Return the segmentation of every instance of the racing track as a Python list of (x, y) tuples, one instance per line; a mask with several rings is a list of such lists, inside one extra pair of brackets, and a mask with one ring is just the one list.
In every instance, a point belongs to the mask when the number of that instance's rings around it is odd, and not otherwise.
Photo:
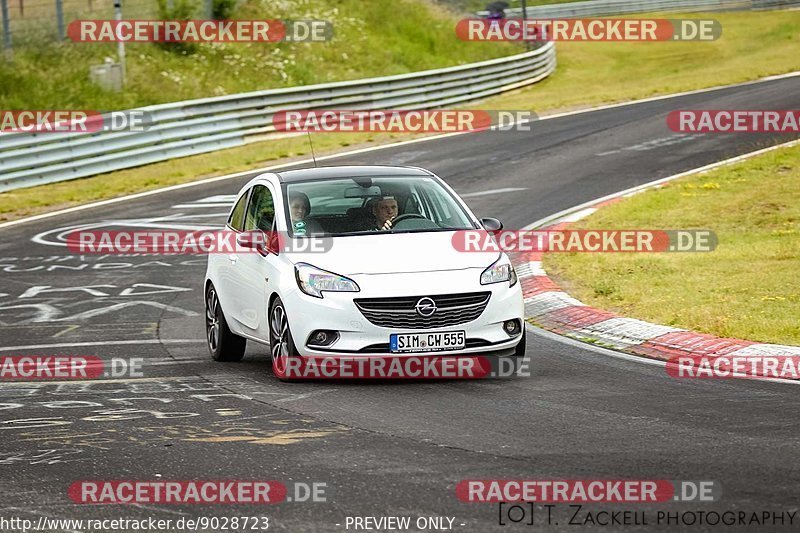
[[(454, 495), (455, 483), (466, 478), (603, 478), (720, 480), (723, 500), (714, 504), (670, 504), (652, 508), (671, 510), (798, 510), (800, 401), (795, 386), (751, 381), (677, 381), (660, 367), (618, 359), (530, 332), (527, 340), (534, 376), (509, 380), (425, 383), (280, 383), (270, 375), (267, 347), (251, 345), (242, 364), (213, 364), (203, 343), (201, 286), (205, 260), (188, 257), (93, 257), (64, 259), (66, 248), (31, 242), (35, 234), (54, 241), (56, 228), (124, 219), (136, 224), (166, 224), (152, 219), (169, 216), (168, 224), (221, 224), (227, 211), (227, 199), (210, 197), (235, 194), (247, 176), (181, 189), (2, 229), (0, 295), (1, 355), (57, 353), (145, 358), (144, 380), (79, 384), (0, 384), (0, 515), (30, 518), (227, 516), (267, 513), (274, 529), (290, 531), (344, 531), (345, 515), (455, 516), (456, 531), (499, 531), (495, 504), (461, 504)], [(679, 136), (666, 129), (665, 116), (672, 109), (797, 109), (800, 104), (800, 76), (560, 117), (535, 123), (531, 132), (485, 132), (404, 145), (330, 160), (325, 164), (364, 163), (410, 164), (432, 169), (463, 194), (518, 188), (522, 190), (467, 196), (477, 216), (496, 216), (515, 229), (555, 212), (622, 189), (788, 140), (789, 136), (753, 135)], [(327, 482), (330, 503), (283, 503), (272, 507), (154, 506), (73, 506), (66, 497), (66, 487), (79, 479), (268, 479)], [(554, 515), (564, 530), (570, 510), (561, 505)], [(72, 290), (36, 293), (33, 286)]]

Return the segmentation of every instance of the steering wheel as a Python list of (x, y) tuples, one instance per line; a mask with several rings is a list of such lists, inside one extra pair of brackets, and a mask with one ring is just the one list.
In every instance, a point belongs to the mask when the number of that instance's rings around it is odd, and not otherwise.
[(392, 222), (392, 227), (394, 227), (398, 222), (409, 219), (416, 218), (428, 220), (425, 216), (419, 214), (413, 213), (409, 213), (398, 216)]

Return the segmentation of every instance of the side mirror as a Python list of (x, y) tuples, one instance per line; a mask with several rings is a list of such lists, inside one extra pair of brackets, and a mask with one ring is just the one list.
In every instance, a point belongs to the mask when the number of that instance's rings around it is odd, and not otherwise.
[(487, 217), (480, 219), (480, 221), (485, 230), (490, 233), (495, 234), (499, 232), (503, 229), (503, 224), (499, 220), (494, 218)]
[(272, 253), (278, 256), (279, 246), (279, 241), (277, 232), (265, 232), (257, 230), (237, 234), (236, 241), (239, 247), (255, 250), (263, 256)]

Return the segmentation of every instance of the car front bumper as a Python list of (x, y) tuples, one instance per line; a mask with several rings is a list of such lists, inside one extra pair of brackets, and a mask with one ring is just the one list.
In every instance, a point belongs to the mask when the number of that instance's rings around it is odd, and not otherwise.
[[(385, 356), (476, 355), (510, 355), (520, 341), (524, 324), (524, 309), (520, 282), (510, 288), (507, 281), (484, 286), (479, 283), (481, 268), (449, 271), (388, 274), (365, 274), (348, 276), (360, 286), (360, 292), (325, 292), (323, 298), (312, 297), (296, 289), (283, 297), (289, 318), (291, 332), (296, 346), (301, 355), (319, 357)], [(444, 295), (479, 292), (491, 292), (488, 303), (476, 319), (448, 326), (422, 329), (379, 326), (370, 322), (355, 304), (354, 299)], [(462, 349), (395, 353), (389, 351), (389, 335), (395, 333), (439, 333), (449, 331), (464, 331), (467, 347)], [(338, 332), (339, 338), (328, 347), (308, 346), (310, 334), (317, 330), (332, 330)], [(520, 320), (520, 333), (510, 337), (504, 330), (503, 324), (509, 320)]]

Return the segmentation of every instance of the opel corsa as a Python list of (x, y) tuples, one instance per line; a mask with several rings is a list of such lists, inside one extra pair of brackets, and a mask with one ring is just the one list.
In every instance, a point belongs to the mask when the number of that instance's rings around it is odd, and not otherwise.
[[(503, 227), (495, 218), (478, 219), (444, 180), (421, 168), (385, 166), (342, 166), (267, 173), (254, 178), (240, 190), (224, 229), (239, 245), (237, 253), (209, 255), (205, 283), (205, 320), (208, 347), (215, 361), (237, 361), (243, 358), (247, 339), (269, 345), (274, 375), (287, 380), (287, 360), (298, 357), (346, 357), (462, 355), (497, 355), (521, 358), (526, 350), (522, 292), (514, 268), (504, 252), (460, 252), (452, 243), (454, 232), (466, 230), (497, 231)], [(260, 233), (265, 239), (251, 238)]]

